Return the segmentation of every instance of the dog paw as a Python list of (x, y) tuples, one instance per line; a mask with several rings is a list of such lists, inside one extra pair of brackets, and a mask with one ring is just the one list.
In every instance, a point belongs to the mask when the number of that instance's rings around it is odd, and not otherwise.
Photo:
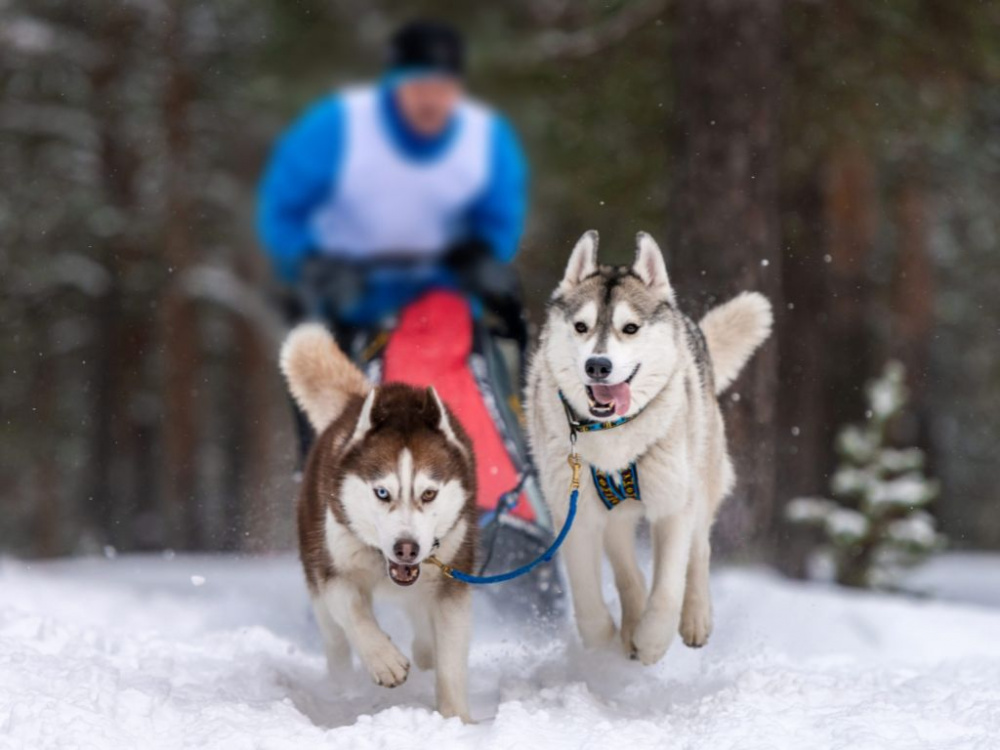
[(682, 614), (679, 632), (685, 645), (692, 648), (700, 648), (706, 644), (712, 631), (712, 615), (709, 607), (686, 607)]
[(375, 683), (381, 686), (391, 688), (401, 685), (406, 681), (410, 666), (408, 660), (388, 639), (383, 645), (367, 654), (365, 658), (365, 664)]
[(614, 620), (608, 614), (601, 618), (590, 618), (578, 620), (578, 627), (584, 647), (588, 649), (597, 649), (606, 647), (615, 640), (616, 630)]
[(469, 711), (467, 706), (462, 706), (456, 705), (450, 702), (442, 702), (438, 707), (438, 712), (446, 719), (458, 717), (464, 724), (474, 724), (470, 716)]
[(659, 661), (667, 651), (673, 636), (674, 628), (670, 627), (669, 619), (653, 611), (648, 611), (642, 617), (631, 640), (630, 658), (640, 661), (644, 665), (649, 666)]
[(631, 600), (625, 598), (624, 591), (622, 597), (622, 645), (625, 649), (625, 655), (628, 656), (632, 654), (632, 640), (635, 636), (635, 630), (639, 626), (639, 622), (642, 618), (645, 602), (645, 593), (640, 598), (632, 597)]
[(415, 638), (412, 645), (413, 662), (418, 669), (423, 670), (428, 670), (433, 669), (434, 661), (433, 647), (430, 641), (419, 638)]
[(626, 656), (631, 658), (634, 650), (633, 641), (637, 623), (633, 622), (627, 623), (623, 621), (620, 633), (620, 640)]

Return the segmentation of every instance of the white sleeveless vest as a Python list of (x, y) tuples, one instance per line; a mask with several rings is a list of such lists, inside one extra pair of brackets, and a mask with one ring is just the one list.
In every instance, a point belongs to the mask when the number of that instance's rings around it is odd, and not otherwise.
[(461, 236), (465, 212), (486, 187), (490, 169), (492, 113), (483, 106), (465, 99), (459, 104), (457, 130), (443, 152), (426, 161), (418, 161), (402, 152), (394, 142), (380, 109), (379, 94), (376, 88), (348, 89), (342, 96), (344, 111), (344, 142), (339, 174), (334, 178), (330, 199), (313, 214), (313, 233), (325, 254), (367, 259), (387, 255), (435, 255)]

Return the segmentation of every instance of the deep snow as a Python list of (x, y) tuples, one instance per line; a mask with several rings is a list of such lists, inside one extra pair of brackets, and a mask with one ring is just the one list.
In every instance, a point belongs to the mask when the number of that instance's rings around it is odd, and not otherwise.
[[(373, 686), (360, 671), (336, 682), (327, 675), (296, 562), (291, 556), (250, 559), (154, 556), (80, 560), (32, 565), (10, 561), (0, 564), (0, 748), (268, 748), (670, 748), (738, 749), (817, 748), (995, 748), (1000, 746), (1000, 610), (978, 605), (885, 597), (788, 582), (762, 571), (724, 570), (715, 576), (716, 632), (706, 649), (691, 652), (677, 640), (663, 663), (647, 669), (614, 653), (583, 653), (568, 624), (546, 633), (525, 622), (504, 622), (484, 597), (478, 595), (471, 667), (472, 709), (478, 724), (470, 727), (434, 714), (432, 675), (413, 672), (405, 686), (391, 691)], [(997, 561), (953, 559), (921, 580), (925, 587), (961, 591), (947, 584)], [(405, 624), (398, 615), (385, 618), (394, 637), (408, 650)], [(998, 579), (983, 574), (983, 583), (996, 588)]]

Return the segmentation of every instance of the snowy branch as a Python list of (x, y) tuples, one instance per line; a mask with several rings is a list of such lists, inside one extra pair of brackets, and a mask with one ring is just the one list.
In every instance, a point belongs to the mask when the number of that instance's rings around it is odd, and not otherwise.
[(77, 64), (84, 66), (92, 65), (100, 56), (99, 48), (82, 34), (54, 23), (29, 16), (20, 16), (4, 20), (0, 25), (0, 48), (28, 57), (38, 57), (46, 55), (56, 55), (64, 57)]
[(786, 506), (785, 517), (789, 522), (821, 529), (826, 542), (817, 555), (832, 553), (839, 582), (852, 586), (889, 587), (901, 568), (915, 563), (943, 547), (946, 539), (937, 532), (934, 517), (923, 510), (940, 492), (939, 483), (923, 474), (924, 454), (918, 447), (900, 449), (884, 445), (890, 436), (889, 424), (903, 411), (908, 399), (904, 368), (899, 362), (890, 361), (880, 376), (869, 382), (865, 390), (869, 406), (865, 423), (844, 426), (838, 433), (836, 445), (841, 461), (831, 480), (832, 498), (795, 498)]
[(200, 299), (218, 305), (251, 322), (264, 337), (276, 346), (280, 343), (284, 336), (286, 329), (277, 313), (258, 289), (248, 284), (230, 271), (219, 267), (202, 265), (194, 267), (181, 275), (178, 281), (181, 291), (190, 297)]
[(76, 144), (85, 149), (96, 149), (98, 144), (92, 117), (83, 109), (57, 104), (43, 104), (21, 101), (9, 101), (0, 107), (0, 130), (16, 132), (32, 136), (42, 134)]
[(668, 0), (645, 0), (629, 3), (612, 17), (598, 24), (571, 32), (555, 31), (543, 33), (521, 54), (514, 57), (518, 64), (526, 66), (555, 60), (576, 59), (588, 57), (620, 43), (636, 30), (653, 20), (668, 8)]

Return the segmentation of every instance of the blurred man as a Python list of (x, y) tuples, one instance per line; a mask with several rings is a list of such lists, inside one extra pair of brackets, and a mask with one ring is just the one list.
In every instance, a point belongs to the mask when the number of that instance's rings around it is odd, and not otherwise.
[[(502, 269), (514, 256), (522, 230), (526, 207), (526, 164), (515, 134), (504, 118), (466, 96), (464, 88), (465, 50), (459, 34), (446, 24), (425, 21), (408, 24), (391, 37), (386, 72), (378, 84), (343, 90), (323, 98), (289, 129), (277, 145), (263, 180), (260, 193), (259, 230), (278, 277), (290, 285), (309, 286), (316, 268), (332, 291), (336, 327), (373, 325), (434, 286), (472, 287), (481, 299), (493, 297), (501, 309), (510, 278)], [(513, 311), (500, 309), (502, 318)]]

